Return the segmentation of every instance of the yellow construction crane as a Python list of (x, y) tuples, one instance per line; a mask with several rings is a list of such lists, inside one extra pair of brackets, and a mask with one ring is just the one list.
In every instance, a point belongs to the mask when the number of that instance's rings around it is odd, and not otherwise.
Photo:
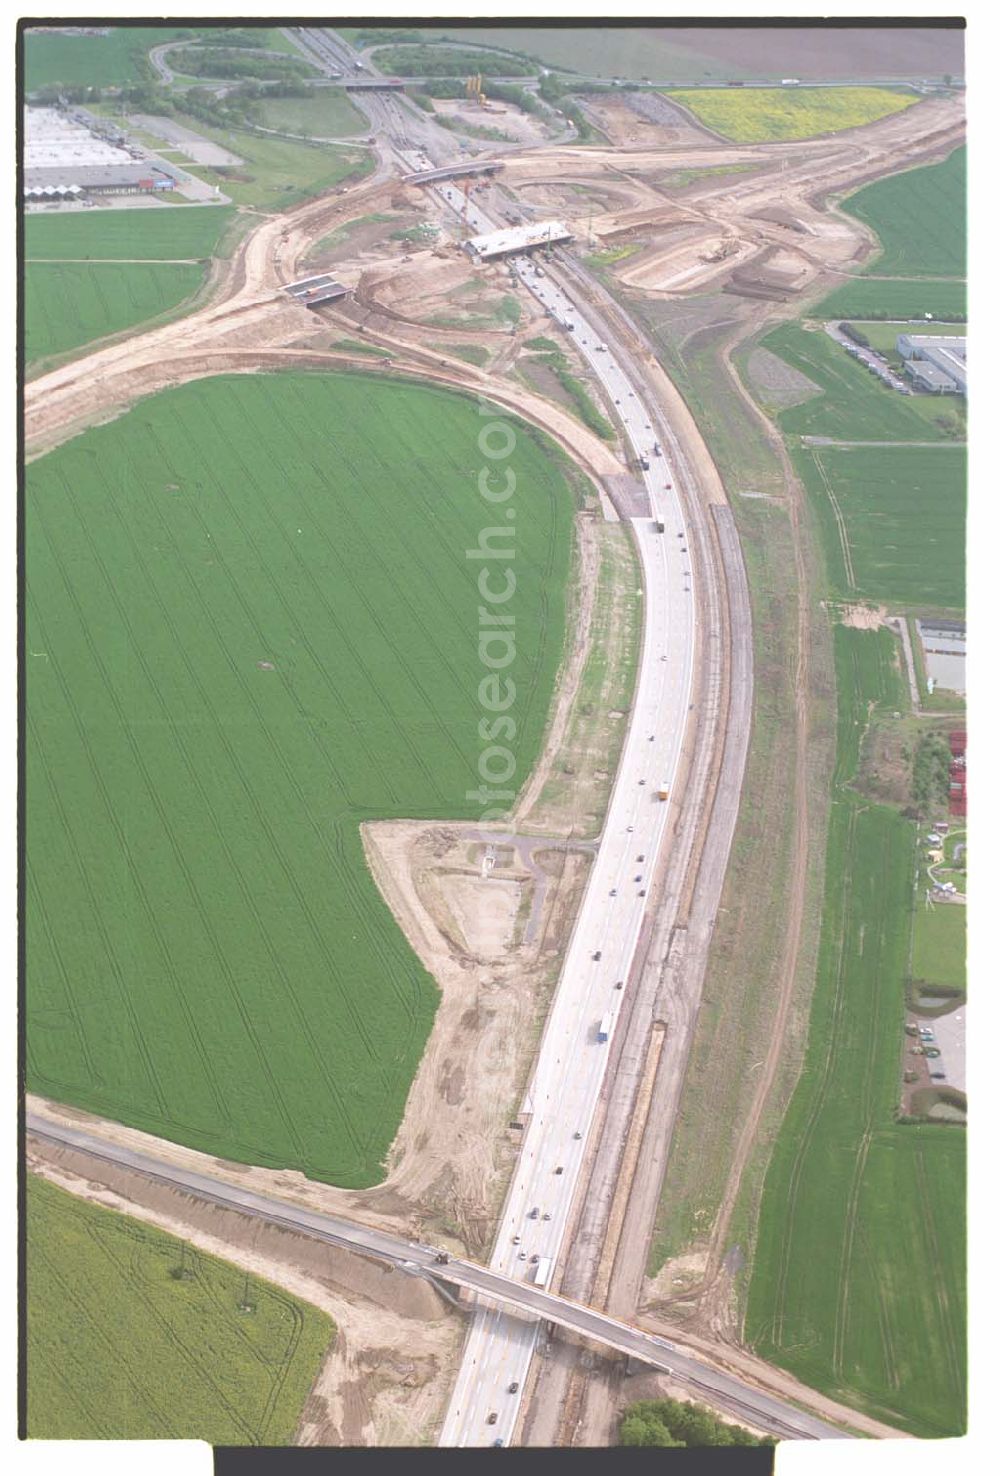
[(480, 107), (485, 107), (487, 102), (482, 83), (482, 75), (478, 73), (466, 79), (466, 93), (467, 97), (471, 102), (474, 98)]

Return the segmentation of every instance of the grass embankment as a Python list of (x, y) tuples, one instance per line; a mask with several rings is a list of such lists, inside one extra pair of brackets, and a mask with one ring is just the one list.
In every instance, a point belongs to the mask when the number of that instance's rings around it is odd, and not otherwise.
[(27, 1425), (30, 1439), (115, 1440), (197, 1439), (220, 1445), (289, 1445), (334, 1329), (330, 1318), (279, 1288), (134, 1219), (84, 1202), (30, 1173), (27, 1183)]
[(915, 94), (875, 87), (772, 89), (766, 88), (666, 90), (664, 95), (686, 107), (700, 122), (725, 138), (740, 143), (806, 139), (861, 126), (901, 111), (919, 101)]
[(285, 209), (333, 188), (347, 180), (360, 180), (374, 169), (374, 157), (365, 149), (348, 147), (334, 147), (257, 134), (241, 129), (223, 129), (178, 114), (177, 121), (234, 153), (244, 161), (240, 165), (212, 168), (185, 161), (184, 170), (209, 183), (219, 185), (222, 192), (238, 205), (275, 210)]
[(261, 126), (293, 134), (324, 138), (366, 133), (369, 128), (368, 120), (354, 105), (347, 94), (337, 87), (318, 87), (313, 89), (311, 96), (304, 98), (289, 97), (265, 99), (254, 105), (252, 117)]
[[(469, 484), (483, 422), (471, 398), (354, 374), (220, 377), (153, 396), (112, 424), (94, 429), (28, 466), (26, 499), (27, 1039), (29, 1089), (230, 1159), (283, 1166), (356, 1188), (378, 1181), (435, 1013), (437, 994), (367, 872), (358, 826), (369, 818), (476, 819), (480, 755), (492, 745), (481, 732), (478, 563), (465, 555), (499, 519)], [(518, 487), (516, 532), (496, 537), (516, 550), (515, 657), (503, 671), (517, 693), (495, 741), (509, 741), (515, 768), (503, 786), (516, 792), (535, 764), (564, 643), (564, 598), (574, 501), (553, 445), (522, 424), (508, 464)]]
[(575, 692), (562, 743), (535, 805), (527, 815), (527, 828), (591, 839), (600, 833), (627, 728), (634, 687), (642, 625), (641, 576), (636, 551), (628, 531), (623, 525), (601, 521), (595, 524), (599, 563), (594, 583), (591, 646)]
[(820, 956), (805, 1065), (767, 1170), (744, 1325), (747, 1338), (761, 1355), (793, 1372), (813, 1387), (922, 1436), (958, 1435), (964, 1425), (964, 1140), (950, 1125), (895, 1123), (900, 1071), (900, 1023), (903, 1016), (912, 898), (913, 827), (896, 810), (864, 801), (851, 788), (870, 711), (903, 707), (904, 696), (894, 639), (888, 631), (869, 631), (835, 627), (838, 703), (837, 760), (827, 853), (827, 882)]
[(206, 279), (209, 258), (216, 253), (235, 213), (227, 208), (112, 210), (25, 218), (25, 355), (28, 364), (77, 349), (105, 336), (152, 321), (177, 309), (193, 297)]
[(840, 208), (864, 222), (880, 240), (880, 249), (865, 263), (864, 274), (840, 286), (815, 310), (824, 316), (890, 318), (918, 317), (929, 312), (941, 319), (966, 312), (966, 149), (956, 149), (943, 163), (900, 172), (861, 189), (843, 201)]
[[(721, 323), (692, 335), (688, 309), (661, 305), (645, 309), (664, 368), (683, 393), (725, 481), (739, 532), (750, 585), (754, 666), (753, 727), (738, 821), (711, 952), (705, 986), (650, 1254), (649, 1271), (654, 1276), (671, 1256), (702, 1251), (717, 1215), (738, 1140), (757, 1086), (760, 1064), (771, 1042), (784, 932), (775, 920), (786, 916), (794, 817), (788, 794), (795, 754), (795, 678), (797, 661), (795, 555), (782, 468), (755, 415), (735, 390), (719, 358), (719, 343), (729, 335), (727, 299), (720, 296), (714, 309)], [(807, 999), (811, 988), (818, 906), (816, 869), (822, 862), (825, 827), (822, 806), (832, 754), (828, 713), (832, 677), (828, 625), (818, 614), (807, 633), (810, 670), (808, 697), (812, 718), (809, 779), (812, 829), (806, 923), (795, 997)], [(769, 1147), (795, 1080), (802, 1040), (794, 1034), (789, 1040), (753, 1158), (743, 1179), (747, 1191), (732, 1220), (730, 1244), (745, 1245)], [(811, 545), (804, 552), (810, 568)]]
[[(551, 373), (568, 399), (578, 419), (602, 439), (610, 442), (616, 438), (615, 428), (599, 410), (587, 385), (571, 371), (569, 359), (554, 345), (554, 351), (536, 352), (536, 361), (546, 367)], [(543, 339), (529, 341), (535, 343), (548, 342)]]

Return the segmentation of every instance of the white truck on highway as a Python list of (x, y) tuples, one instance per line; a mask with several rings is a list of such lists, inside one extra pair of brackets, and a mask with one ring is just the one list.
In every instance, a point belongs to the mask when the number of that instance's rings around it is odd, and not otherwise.
[(546, 1257), (542, 1257), (538, 1262), (534, 1273), (533, 1280), (536, 1285), (544, 1286), (547, 1282), (552, 1263), (551, 1258)]
[(599, 1043), (605, 1043), (609, 1040), (611, 1029), (611, 1017), (610, 1013), (606, 1013), (598, 1024), (597, 1039)]

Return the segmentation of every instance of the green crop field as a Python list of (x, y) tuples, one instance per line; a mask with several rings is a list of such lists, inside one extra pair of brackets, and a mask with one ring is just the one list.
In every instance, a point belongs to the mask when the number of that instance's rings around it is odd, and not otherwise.
[(837, 774), (829, 832), (823, 925), (806, 1061), (767, 1171), (748, 1295), (745, 1334), (756, 1351), (825, 1393), (923, 1437), (960, 1434), (965, 1408), (964, 1136), (950, 1125), (895, 1123), (912, 895), (913, 828), (895, 810), (864, 802), (847, 786), (854, 773), (868, 707), (898, 702), (899, 681), (891, 635), (835, 627), (839, 713)]
[(81, 212), (26, 216), (24, 222), (24, 251), (27, 262), (50, 259), (139, 261), (146, 260), (204, 259), (216, 254), (223, 233), (233, 220), (235, 212), (230, 208), (209, 206), (180, 209), (99, 209)]
[(100, 263), (72, 264), (45, 262), (32, 264), (25, 274), (25, 354), (28, 364), (87, 344), (100, 337), (132, 327), (180, 305), (198, 289), (204, 278), (204, 269), (196, 265), (139, 263), (127, 265)]
[(686, 107), (699, 121), (727, 139), (742, 143), (805, 139), (866, 124), (909, 107), (918, 100), (915, 94), (875, 87), (771, 89), (765, 88), (665, 90), (664, 95)]
[(942, 163), (897, 173), (865, 187), (845, 200), (841, 207), (867, 224), (879, 236), (882, 251), (869, 260), (867, 269), (881, 277), (965, 278), (966, 269), (966, 149), (958, 148)]
[(196, 1439), (223, 1445), (289, 1445), (334, 1329), (329, 1317), (281, 1289), (129, 1217), (86, 1203), (29, 1173), (27, 1184), (27, 1425), (30, 1439), (115, 1440)]
[[(349, 373), (225, 376), (162, 393), (29, 465), (26, 486), (27, 1044), (29, 1089), (234, 1160), (296, 1168), (352, 1188), (378, 1182), (436, 1011), (437, 989), (409, 948), (367, 870), (359, 825), (372, 818), (476, 819), (489, 801), (474, 800), (483, 736), (477, 562), (466, 557), (485, 528), (506, 525), (491, 543), (509, 549), (513, 525), (477, 494), (482, 418), (471, 398)], [(506, 466), (516, 478), (516, 591), (504, 609), (515, 618), (514, 703), (493, 732), (513, 741), (512, 791), (525, 782), (537, 755), (563, 647), (573, 500), (554, 447), (521, 423)]]
[[(965, 601), (965, 546), (966, 456), (964, 447), (943, 445), (938, 448), (896, 447), (874, 448), (792, 448), (793, 459), (817, 511), (832, 592), (844, 598), (865, 598), (917, 607), (961, 610)], [(850, 561), (849, 570), (844, 549), (845, 540)]]
[(795, 323), (786, 323), (764, 336), (761, 346), (780, 356), (825, 392), (780, 412), (776, 417), (784, 434), (795, 436), (821, 436), (839, 440), (864, 441), (923, 442), (949, 438), (936, 422), (941, 417), (950, 423), (956, 414), (964, 417), (964, 402), (955, 397), (914, 395), (904, 396), (879, 381), (823, 330), (808, 331)]
[(818, 318), (921, 318), (926, 312), (942, 320), (967, 313), (967, 295), (964, 281), (947, 280), (859, 277), (843, 283), (812, 310)]
[(145, 79), (150, 71), (146, 58), (152, 47), (180, 37), (194, 35), (192, 30), (180, 27), (133, 27), (115, 26), (104, 36), (91, 35), (29, 34), (24, 35), (24, 85), (27, 92), (54, 83), (101, 87), (125, 84)]

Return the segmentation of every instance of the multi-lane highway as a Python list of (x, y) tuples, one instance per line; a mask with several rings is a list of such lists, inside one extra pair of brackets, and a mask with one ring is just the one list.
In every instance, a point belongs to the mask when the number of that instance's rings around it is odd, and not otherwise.
[[(523, 1141), (490, 1262), (492, 1270), (532, 1286), (549, 1286), (570, 1222), (618, 1019), (625, 1004), (628, 983), (671, 808), (691, 702), (695, 644), (696, 609), (686, 527), (670, 456), (658, 444), (642, 383), (618, 354), (594, 308), (583, 309), (564, 285), (526, 256), (511, 259), (517, 278), (574, 344), (606, 391), (648, 505), (632, 522), (642, 570), (645, 601), (643, 637), (631, 719), (598, 850), (555, 993), (524, 1108)], [(505, 1445), (513, 1439), (539, 1326), (493, 1306), (475, 1313), (440, 1439), (440, 1445)], [(460, 218), (469, 235), (495, 230), (497, 223), (455, 184), (428, 184), (428, 193)], [(309, 31), (299, 40), (332, 66), (354, 69), (357, 58), (341, 39)], [(426, 169), (433, 161), (418, 141), (399, 137), (399, 120), (383, 121), (394, 150), (407, 170)]]
[(664, 1339), (536, 1287), (466, 1260), (453, 1258), (443, 1265), (436, 1248), (397, 1237), (361, 1224), (254, 1191), (153, 1156), (34, 1111), (27, 1112), (25, 1127), (28, 1138), (136, 1172), (218, 1206), (353, 1251), (379, 1258), (406, 1273), (429, 1276), (517, 1309), (504, 1315), (508, 1324), (531, 1318), (524, 1326), (538, 1327), (537, 1318), (546, 1319), (658, 1368), (670, 1368), (692, 1386), (720, 1398), (747, 1418), (777, 1434), (800, 1438), (844, 1437), (846, 1432), (695, 1358)]
[[(615, 1026), (624, 1006), (629, 977), (670, 810), (690, 705), (695, 633), (695, 605), (685, 523), (669, 458), (659, 449), (640, 383), (617, 357), (594, 310), (583, 311), (549, 271), (540, 276), (533, 261), (519, 257), (513, 260), (517, 277), (575, 343), (614, 404), (624, 438), (634, 458), (648, 498), (650, 512), (631, 520), (642, 567), (645, 602), (643, 640), (631, 721), (598, 850), (548, 1019), (527, 1101), (523, 1143), (490, 1264), (494, 1269), (548, 1283), (562, 1247), (606, 1070)], [(494, 1444), (512, 1439), (538, 1329), (495, 1308), (475, 1317), (440, 1440), (441, 1445)], [(452, 210), (465, 210), (470, 232), (494, 229), (494, 223), (456, 188), (444, 184), (438, 191)]]

